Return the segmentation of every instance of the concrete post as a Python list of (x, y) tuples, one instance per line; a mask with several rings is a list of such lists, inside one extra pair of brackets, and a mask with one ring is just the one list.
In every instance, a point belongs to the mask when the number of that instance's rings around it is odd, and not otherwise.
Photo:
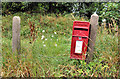
[(96, 37), (97, 31), (98, 26), (97, 28), (99, 16), (97, 14), (93, 14), (91, 15), (90, 24), (91, 24), (90, 29), (90, 33), (89, 38), (90, 36), (89, 40), (88, 51), (88, 55), (86, 59), (87, 62), (93, 61), (92, 60), (94, 49)]
[(20, 47), (21, 49), (20, 44), (20, 17), (18, 16), (14, 16), (13, 19), (12, 33), (12, 51), (17, 53), (20, 54)]

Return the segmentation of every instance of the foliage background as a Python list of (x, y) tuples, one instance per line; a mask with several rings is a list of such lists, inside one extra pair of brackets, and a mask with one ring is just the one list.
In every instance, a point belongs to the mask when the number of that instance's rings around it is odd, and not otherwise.
[(74, 15), (78, 16), (82, 17), (80, 16), (84, 16), (88, 17), (88, 20), (95, 11), (100, 17), (99, 21), (100, 21), (101, 23), (102, 19), (107, 19), (107, 23), (111, 22), (109, 23), (114, 22), (110, 19), (112, 18), (116, 20), (114, 21), (118, 21), (115, 23), (119, 24), (119, 20), (120, 16), (119, 14), (120, 10), (119, 11), (120, 7), (120, 3), (114, 3), (110, 2), (112, 3), (108, 2), (104, 3), (100, 2), (76, 2), (78, 3), (72, 2), (3, 2), (2, 5), (2, 9), (3, 7), (2, 13), (3, 15), (8, 14), (12, 14), (17, 12), (21, 12), (36, 13), (46, 14), (51, 13), (60, 14), (64, 15), (70, 13), (74, 13)]

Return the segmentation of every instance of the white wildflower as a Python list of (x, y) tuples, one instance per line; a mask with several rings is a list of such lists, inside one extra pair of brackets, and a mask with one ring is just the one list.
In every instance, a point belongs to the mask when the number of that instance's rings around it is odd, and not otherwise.
[(45, 43), (43, 46), (46, 47)]
[(103, 19), (102, 22), (106, 22), (106, 19)]
[(54, 45), (57, 47), (57, 44)]
[(46, 36), (42, 35), (42, 39), (43, 38)]
[(52, 37), (54, 37), (53, 34)]
[(41, 39), (45, 39), (43, 38), (46, 36), (42, 35)]
[(43, 42), (44, 44), (44, 41)]
[(57, 40), (58, 42), (58, 39)]
[(47, 40), (46, 38), (45, 40)]
[(52, 39), (51, 38), (51, 40), (52, 40)]
[(41, 31), (44, 32), (45, 32), (45, 30)]
[(57, 34), (55, 31), (54, 34)]

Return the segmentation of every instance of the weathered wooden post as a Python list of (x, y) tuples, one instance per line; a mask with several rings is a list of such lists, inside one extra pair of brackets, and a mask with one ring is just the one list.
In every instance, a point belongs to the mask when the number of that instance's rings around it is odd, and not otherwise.
[(20, 54), (20, 47), (21, 49), (20, 44), (20, 17), (18, 16), (14, 16), (13, 19), (12, 33), (12, 51), (17, 53)]
[(93, 54), (94, 50), (95, 43), (97, 31), (97, 28), (99, 16), (96, 14), (92, 14), (90, 20), (91, 27), (90, 28), (90, 35), (88, 49), (88, 55), (86, 59), (86, 61), (87, 63), (91, 61), (92, 61)]

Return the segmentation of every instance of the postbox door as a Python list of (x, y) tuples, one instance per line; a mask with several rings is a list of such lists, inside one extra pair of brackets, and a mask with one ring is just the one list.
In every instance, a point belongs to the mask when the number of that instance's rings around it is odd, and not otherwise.
[[(73, 36), (73, 38), (72, 38), (72, 43), (71, 43), (72, 47), (71, 47), (71, 57), (75, 59), (78, 59), (78, 58), (81, 59), (81, 60), (85, 58), (85, 54), (87, 50), (87, 43), (88, 41), (87, 41), (88, 39), (84, 37), (80, 37), (80, 36)], [(78, 46), (77, 45), (78, 45)], [(76, 46), (77, 46), (77, 47)]]
[(84, 60), (86, 57), (86, 53), (88, 44), (89, 30), (90, 23), (88, 22), (74, 21), (73, 26), (72, 38), (71, 45), (71, 53), (70, 58), (75, 59), (79, 59)]

